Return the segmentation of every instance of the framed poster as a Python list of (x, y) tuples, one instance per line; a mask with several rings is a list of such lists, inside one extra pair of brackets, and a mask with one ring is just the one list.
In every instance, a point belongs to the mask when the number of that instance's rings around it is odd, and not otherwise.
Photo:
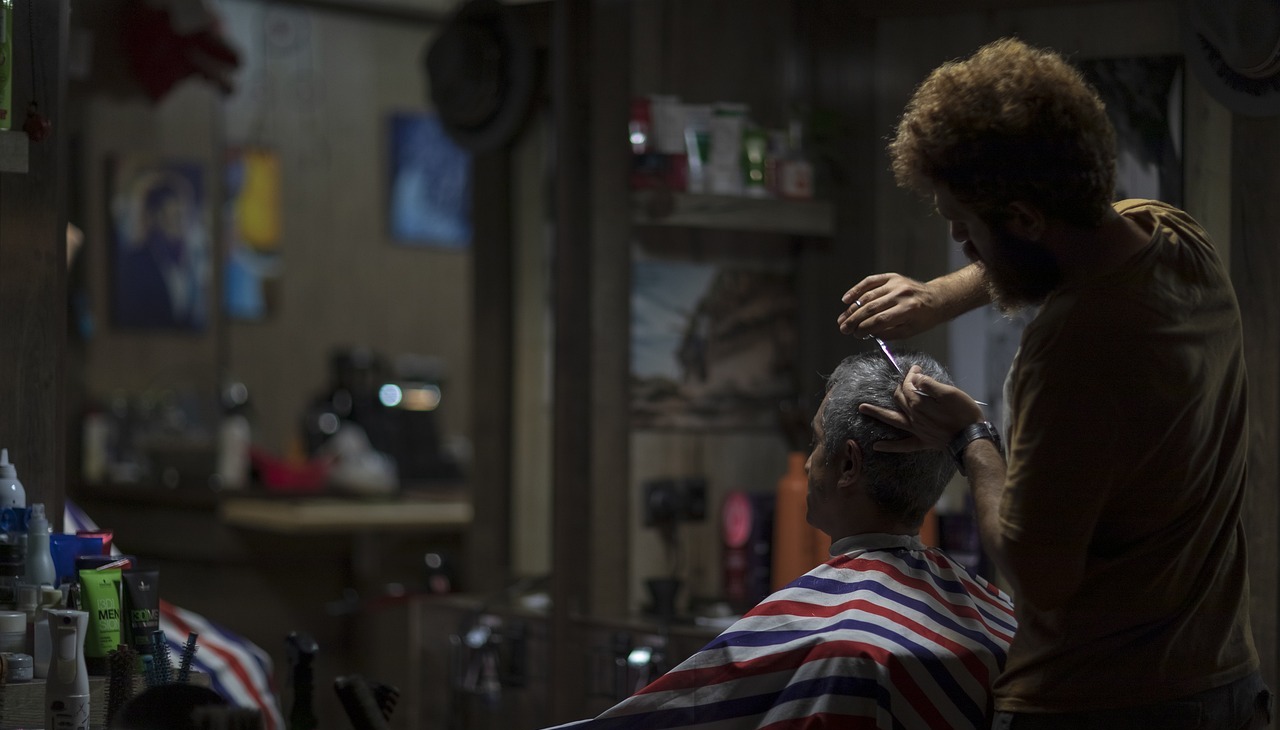
[(471, 156), (450, 139), (436, 115), (424, 113), (400, 113), (391, 116), (389, 126), (390, 183), (389, 202), (390, 236), (397, 242), (407, 245), (461, 249), (469, 247), (472, 233), (471, 214)]
[(797, 307), (793, 273), (789, 268), (739, 264), (698, 263), (673, 260), (641, 260), (633, 262), (631, 342), (632, 423), (635, 428), (717, 429), (777, 428), (779, 402), (794, 398), (796, 389)]
[(273, 150), (259, 147), (233, 148), (227, 152), (223, 168), (226, 194), (224, 205), (223, 231), (226, 247), (223, 288), (223, 306), (228, 318), (245, 321), (262, 321), (269, 313), (268, 283), (279, 279), (281, 264), (280, 248), (282, 225), (280, 160)]
[(203, 167), (193, 162), (122, 157), (108, 160), (108, 194), (112, 241), (110, 287), (112, 323), (119, 327), (202, 331), (208, 324), (211, 253)]

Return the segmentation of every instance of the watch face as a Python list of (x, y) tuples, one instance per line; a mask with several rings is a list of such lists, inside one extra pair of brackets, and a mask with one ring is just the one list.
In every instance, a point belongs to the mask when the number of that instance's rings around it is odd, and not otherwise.
[(745, 545), (750, 536), (752, 519), (752, 504), (744, 492), (731, 492), (726, 496), (722, 511), (722, 536), (726, 546), (732, 548), (738, 548)]

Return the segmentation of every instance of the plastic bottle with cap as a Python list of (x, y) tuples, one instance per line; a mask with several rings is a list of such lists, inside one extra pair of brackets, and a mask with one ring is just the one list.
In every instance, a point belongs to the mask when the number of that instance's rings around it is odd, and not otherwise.
[(31, 681), (34, 677), (34, 662), (31, 655), (23, 653), (6, 653), (4, 655), (5, 663), (5, 678), (7, 683)]
[(88, 612), (74, 610), (48, 609), (50, 637), (53, 649), (45, 683), (45, 727), (73, 730), (87, 730), (90, 726), (90, 692), (84, 652), (84, 645), (88, 622)]
[(34, 503), (31, 508), (28, 523), (28, 532), (24, 582), (34, 586), (48, 585), (55, 586), (56, 573), (50, 548), (50, 527), (45, 512), (43, 503)]
[(29, 651), (26, 645), (26, 635), (27, 619), (26, 614), (19, 611), (0, 611), (0, 651), (15, 653), (25, 653)]
[(0, 449), (0, 507), (26, 508), (26, 495), (24, 487), (18, 478), (15, 465), (9, 461), (8, 449)]

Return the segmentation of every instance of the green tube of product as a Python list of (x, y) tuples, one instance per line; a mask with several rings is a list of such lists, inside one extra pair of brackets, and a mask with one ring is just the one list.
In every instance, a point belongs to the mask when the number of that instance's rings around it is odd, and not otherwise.
[(117, 568), (104, 570), (83, 569), (79, 571), (81, 590), (81, 608), (89, 614), (87, 635), (84, 644), (85, 659), (90, 674), (104, 674), (108, 665), (108, 655), (122, 642), (121, 623), (121, 570)]

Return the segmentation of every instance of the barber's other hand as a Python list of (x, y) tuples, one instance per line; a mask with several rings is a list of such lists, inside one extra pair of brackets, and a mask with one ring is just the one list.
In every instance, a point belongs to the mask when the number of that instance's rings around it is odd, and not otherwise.
[(939, 382), (923, 374), (919, 366), (912, 366), (894, 394), (897, 410), (882, 408), (866, 403), (859, 406), (860, 412), (912, 434), (908, 439), (878, 441), (873, 448), (878, 451), (897, 452), (946, 449), (952, 438), (967, 426), (984, 420), (983, 411), (972, 398), (962, 390)]
[(887, 339), (904, 339), (928, 330), (946, 320), (938, 294), (927, 284), (896, 273), (881, 273), (864, 278), (845, 293), (841, 299), (847, 307), (837, 318), (841, 333), (863, 336), (874, 335)]

